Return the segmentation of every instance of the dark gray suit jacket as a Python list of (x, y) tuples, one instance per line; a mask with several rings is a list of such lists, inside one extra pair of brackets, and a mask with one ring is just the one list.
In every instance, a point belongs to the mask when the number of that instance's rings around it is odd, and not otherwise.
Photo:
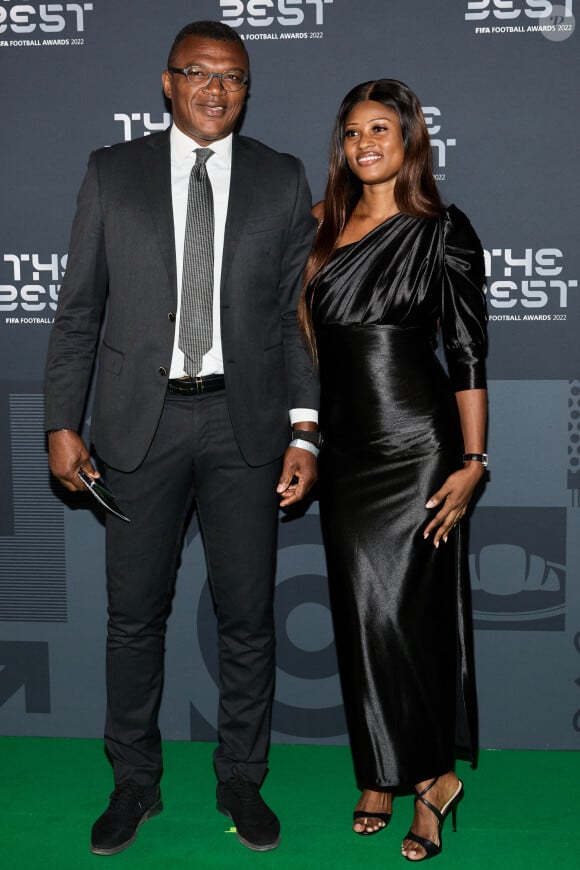
[[(90, 439), (105, 463), (126, 472), (140, 465), (153, 439), (165, 397), (173, 344), (177, 301), (175, 252), (171, 190), (169, 130), (155, 135), (93, 152), (79, 195), (66, 270), (48, 350), (45, 384), (45, 428), (79, 428), (105, 310), (106, 319), (97, 361), (97, 373)], [(288, 441), (288, 408), (296, 407), (318, 408), (318, 382), (301, 342), (295, 312), (303, 268), (312, 240), (314, 222), (310, 213), (310, 194), (300, 161), (246, 137), (234, 136), (231, 181), (221, 278), (221, 329), (228, 407), (239, 446), (248, 464), (261, 465), (281, 455)]]

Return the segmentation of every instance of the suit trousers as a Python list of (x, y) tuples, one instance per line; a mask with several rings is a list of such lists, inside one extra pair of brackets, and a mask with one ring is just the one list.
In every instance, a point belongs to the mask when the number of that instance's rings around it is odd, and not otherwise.
[(280, 460), (258, 467), (248, 466), (239, 451), (229, 417), (225, 391), (196, 396), (167, 394), (160, 422), (146, 458), (138, 469), (128, 474), (105, 466), (107, 482), (132, 523), (107, 516), (106, 544), (108, 601), (106, 750), (113, 765), (116, 786), (130, 781), (146, 787), (158, 784), (162, 773), (162, 754), (158, 718), (163, 682), (165, 637), (187, 518), (194, 503), (198, 512), (218, 626), (220, 675), (217, 747), (213, 758), (218, 779), (225, 782), (235, 766), (247, 780), (260, 784), (266, 772), (275, 671), (273, 600), (275, 573), (279, 498), (275, 491), (281, 467)]

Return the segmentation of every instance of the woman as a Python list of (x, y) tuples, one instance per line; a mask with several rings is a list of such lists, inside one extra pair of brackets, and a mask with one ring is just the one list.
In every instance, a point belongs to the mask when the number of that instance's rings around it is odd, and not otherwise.
[[(322, 392), (321, 516), (326, 547), (336, 639), (355, 772), (362, 794), (354, 812), (354, 831), (365, 836), (380, 831), (389, 822), (394, 790), (412, 786), (416, 793), (414, 818), (401, 853), (414, 862), (440, 853), (442, 823), (463, 796), (463, 785), (453, 772), (457, 726), (474, 752), (475, 704), (470, 656), (469, 589), (459, 524), (485, 471), (484, 441), (486, 424), (484, 267), (481, 245), (466, 216), (454, 206), (444, 209), (433, 178), (429, 137), (418, 100), (405, 85), (393, 79), (358, 84), (343, 101), (334, 127), (326, 200), (314, 207), (321, 224), (307, 266), (301, 313), (303, 328), (319, 362)], [(433, 353), (438, 333), (446, 354), (447, 375)]]

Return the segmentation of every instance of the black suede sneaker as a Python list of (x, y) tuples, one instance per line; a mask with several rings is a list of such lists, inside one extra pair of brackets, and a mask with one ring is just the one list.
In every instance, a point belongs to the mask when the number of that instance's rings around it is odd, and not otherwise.
[(280, 843), (280, 824), (277, 817), (262, 799), (257, 785), (242, 778), (236, 770), (233, 776), (225, 782), (218, 782), (217, 789), (217, 809), (232, 820), (236, 827), (237, 837), (242, 844), (250, 849), (257, 851), (267, 851), (275, 849)]
[(111, 795), (109, 807), (97, 820), (92, 829), (90, 852), (99, 855), (114, 855), (125, 849), (135, 841), (139, 826), (145, 821), (161, 812), (163, 807), (159, 788), (142, 788), (130, 782), (117, 787)]

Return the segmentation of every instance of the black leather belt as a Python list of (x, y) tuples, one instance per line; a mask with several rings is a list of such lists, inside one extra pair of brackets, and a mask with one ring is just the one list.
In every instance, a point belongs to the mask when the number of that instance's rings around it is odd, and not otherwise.
[(172, 393), (192, 395), (200, 395), (225, 389), (225, 380), (224, 375), (211, 375), (204, 377), (170, 379), (168, 382), (168, 392)]

